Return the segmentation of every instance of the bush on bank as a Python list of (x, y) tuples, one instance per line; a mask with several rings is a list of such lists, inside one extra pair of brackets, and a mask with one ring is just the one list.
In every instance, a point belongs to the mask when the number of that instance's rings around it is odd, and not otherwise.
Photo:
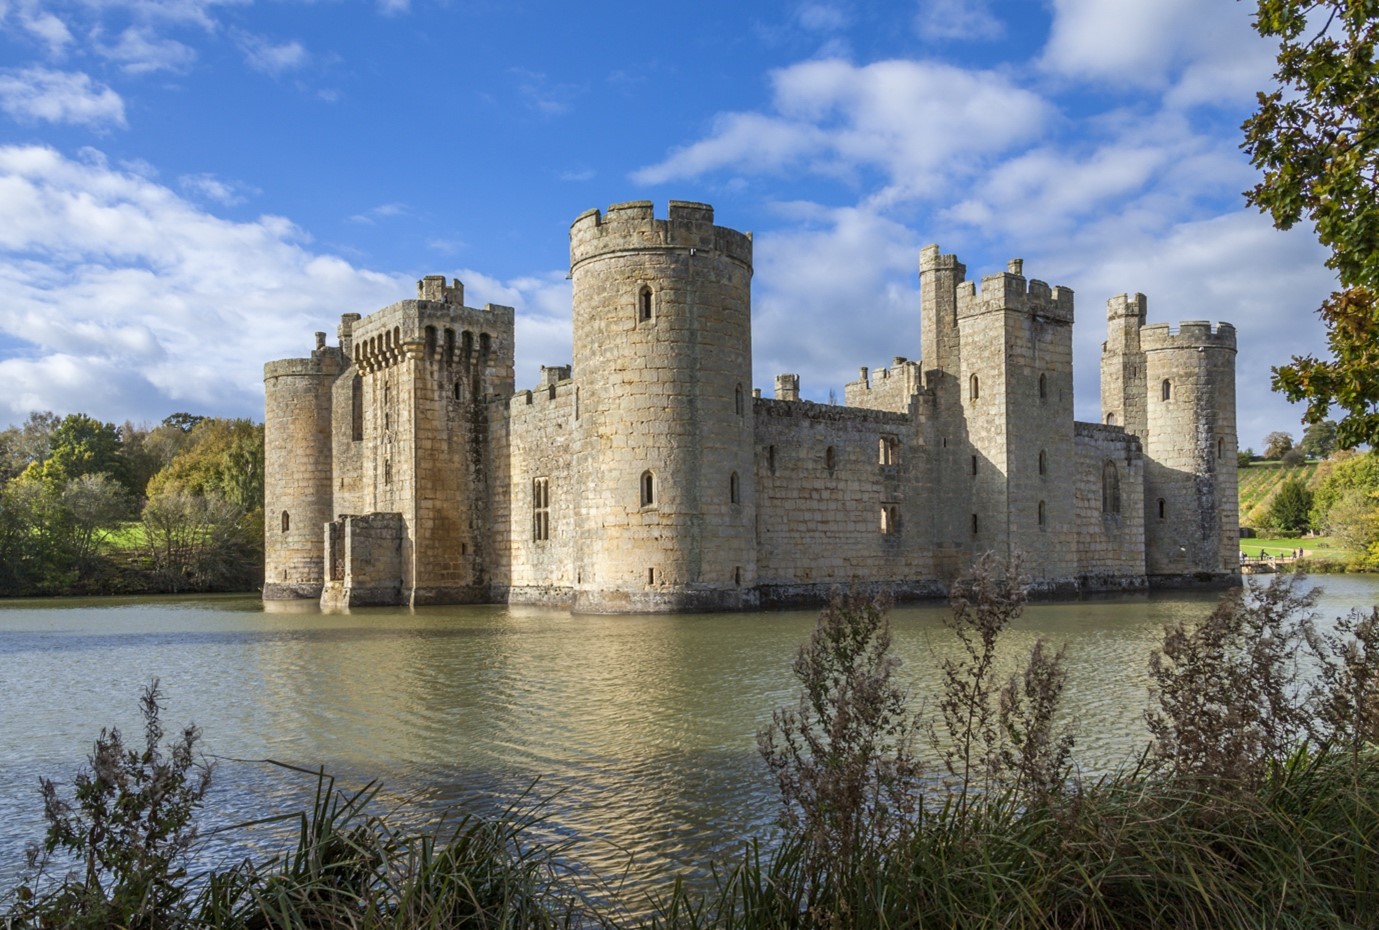
[(27, 878), (11, 895), (6, 919), (13, 927), (438, 928), (646, 927), (651, 928), (1089, 927), (1374, 927), (1379, 919), (1379, 610), (1351, 615), (1323, 634), (1312, 624), (1313, 597), (1284, 575), (1265, 588), (1229, 593), (1204, 622), (1169, 627), (1152, 663), (1151, 742), (1136, 768), (1105, 777), (1084, 777), (1071, 764), (1074, 737), (1061, 721), (1062, 654), (1036, 642), (1021, 673), (1002, 681), (993, 671), (996, 643), (1024, 607), (1020, 572), (987, 561), (955, 590), (950, 628), (962, 647), (943, 666), (938, 714), (922, 719), (895, 680), (884, 609), (873, 602), (841, 597), (828, 607), (794, 665), (801, 700), (777, 712), (759, 744), (780, 789), (782, 833), (768, 842), (746, 837), (740, 860), (717, 868), (711, 892), (678, 881), (648, 901), (628, 901), (569, 879), (559, 853), (528, 839), (538, 814), (516, 809), (494, 819), (465, 817), (445, 829), (419, 835), (400, 830), (369, 807), (375, 787), (347, 794), (322, 777), (314, 805), (296, 817), (297, 843), (285, 852), (190, 874), (187, 865), (209, 769), (196, 755), (194, 727), (164, 749), (155, 685), (145, 697), (145, 743), (130, 749), (116, 731), (103, 731), (70, 799), (44, 782), (47, 834)]

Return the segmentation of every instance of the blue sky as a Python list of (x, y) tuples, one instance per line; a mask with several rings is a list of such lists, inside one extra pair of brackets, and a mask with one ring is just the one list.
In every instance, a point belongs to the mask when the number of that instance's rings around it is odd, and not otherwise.
[(471, 306), (493, 301), (517, 307), (518, 387), (535, 385), (539, 365), (569, 362), (568, 224), (583, 210), (632, 199), (710, 201), (721, 224), (755, 232), (754, 380), (769, 396), (774, 373), (799, 372), (805, 397), (823, 400), (864, 366), (919, 353), (917, 249), (937, 241), (980, 278), (1023, 256), (1026, 274), (1076, 291), (1076, 401), (1079, 419), (1098, 418), (1098, 360), (1107, 298), (1126, 291), (1147, 293), (1152, 321), (1229, 320), (1239, 328), (1240, 445), (1259, 447), (1270, 429), (1298, 432), (1298, 411), (1268, 390), (1269, 366), (1326, 344), (1314, 309), (1334, 282), (1308, 229), (1279, 233), (1241, 199), (1256, 177), (1239, 148), (1239, 126), (1272, 72), (1274, 50), (1249, 29), (1253, 4), (1234, 0), (960, 0), (650, 3), (386, 0), (0, 0), (0, 423), (20, 422), (34, 408), (154, 423), (173, 411), (262, 419), (262, 362), (309, 352), (313, 332), (411, 295), (426, 273), (461, 277)]

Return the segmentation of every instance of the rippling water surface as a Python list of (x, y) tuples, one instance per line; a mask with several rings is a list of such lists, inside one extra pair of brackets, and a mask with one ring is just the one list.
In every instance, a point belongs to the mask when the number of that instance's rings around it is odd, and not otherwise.
[[(487, 607), (361, 610), (324, 615), (310, 605), (264, 608), (255, 597), (0, 602), (0, 885), (16, 875), (25, 843), (42, 837), (38, 776), (69, 780), (102, 725), (118, 725), (132, 737), (140, 734), (137, 695), (149, 678), (162, 680), (168, 729), (193, 721), (204, 730), (204, 751), (220, 759), (211, 807), (218, 822), (231, 823), (297, 809), (315, 786), (310, 778), (266, 763), (267, 759), (311, 769), (321, 766), (351, 788), (379, 778), (382, 802), (421, 822), (458, 800), (491, 811), (523, 795), (545, 798), (543, 830), (552, 838), (571, 841), (571, 857), (605, 876), (631, 869), (642, 877), (664, 867), (694, 869), (734, 851), (737, 840), (768, 830), (775, 813), (773, 792), (755, 749), (755, 734), (795, 693), (789, 665), (816, 617), (814, 611), (682, 616), (589, 617), (529, 608)], [(1006, 639), (1011, 664), (1038, 636), (1068, 647), (1069, 691), (1065, 702), (1078, 727), (1078, 761), (1097, 771), (1123, 764), (1143, 747), (1147, 659), (1167, 621), (1204, 616), (1214, 600), (1206, 596), (1158, 596), (1031, 606)], [(937, 661), (952, 649), (941, 606), (898, 608), (892, 616), (896, 647), (917, 704), (933, 703)], [(1379, 580), (1350, 576), (1323, 578), (1323, 618), (1379, 601)]]

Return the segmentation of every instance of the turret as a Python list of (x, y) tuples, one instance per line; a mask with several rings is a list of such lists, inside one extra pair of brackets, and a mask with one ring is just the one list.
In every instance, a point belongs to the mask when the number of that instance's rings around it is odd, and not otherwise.
[(1145, 488), (1147, 571), (1152, 584), (1196, 579), (1209, 580), (1238, 574), (1237, 438), (1235, 416), (1235, 377), (1236, 333), (1230, 323), (1182, 322), (1175, 334), (1166, 323), (1145, 326), (1138, 331), (1147, 388), (1144, 445), (1147, 462)]
[(323, 546), (324, 525), (332, 518), (332, 386), (346, 364), (340, 349), (324, 346), (324, 334), (317, 334), (316, 348), (309, 357), (268, 362), (265, 366), (265, 579), (263, 595), (266, 601), (320, 597), (325, 577)]
[(1140, 329), (1146, 324), (1147, 300), (1143, 293), (1131, 295), (1122, 294), (1109, 300), (1107, 306), (1107, 339), (1102, 346), (1101, 376), (1102, 424), (1122, 426), (1129, 432), (1142, 438), (1146, 436), (1146, 396), (1144, 359), (1140, 343)]
[(575, 609), (604, 612), (749, 606), (755, 600), (755, 499), (750, 314), (751, 236), (714, 224), (713, 208), (705, 204), (671, 201), (667, 219), (656, 219), (650, 202), (625, 203), (578, 216), (570, 229), (574, 325), (573, 365), (580, 391), (575, 429), (575, 472), (581, 495), (577, 513)]

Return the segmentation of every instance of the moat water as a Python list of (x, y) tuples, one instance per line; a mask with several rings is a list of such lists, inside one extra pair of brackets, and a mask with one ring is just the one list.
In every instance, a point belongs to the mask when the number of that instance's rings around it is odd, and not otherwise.
[[(170, 732), (193, 720), (204, 731), (203, 750), (218, 760), (210, 808), (213, 823), (228, 824), (299, 810), (315, 786), (311, 778), (267, 763), (268, 759), (313, 770), (321, 765), (347, 788), (381, 780), (380, 805), (418, 823), (459, 802), (491, 813), (523, 796), (543, 799), (541, 833), (569, 845), (569, 858), (614, 879), (629, 869), (639, 882), (661, 870), (697, 870), (735, 853), (742, 838), (769, 833), (778, 808), (755, 742), (773, 709), (795, 700), (791, 660), (812, 629), (816, 611), (713, 615), (593, 617), (539, 609), (494, 607), (359, 610), (325, 615), (309, 604), (265, 609), (253, 596), (126, 600), (0, 601), (0, 886), (8, 887), (20, 868), (23, 846), (42, 837), (39, 776), (69, 782), (102, 726), (119, 725), (131, 739), (141, 734), (136, 700), (143, 685), (157, 676), (165, 692), (164, 720)], [(1010, 665), (1039, 637), (1067, 647), (1069, 684), (1065, 703), (1078, 731), (1077, 759), (1086, 770), (1108, 770), (1132, 760), (1146, 744), (1147, 662), (1167, 622), (1204, 616), (1215, 601), (1208, 595), (1158, 595), (1031, 606), (1005, 639)], [(917, 707), (934, 704), (938, 660), (954, 648), (942, 605), (897, 608), (892, 615), (895, 644)], [(1320, 577), (1322, 621), (1379, 602), (1379, 579), (1361, 576)], [(206, 855), (227, 855), (268, 839), (231, 830)]]

